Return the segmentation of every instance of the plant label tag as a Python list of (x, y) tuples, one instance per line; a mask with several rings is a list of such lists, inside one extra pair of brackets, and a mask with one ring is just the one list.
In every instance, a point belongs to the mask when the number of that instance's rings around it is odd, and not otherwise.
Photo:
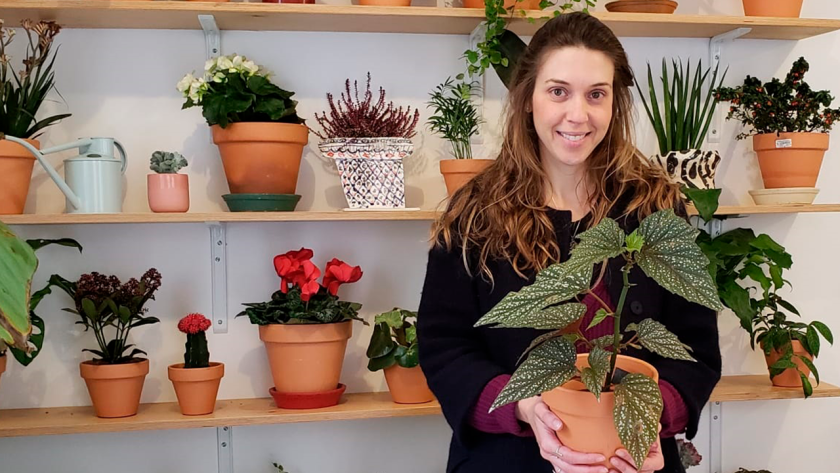
[(792, 147), (792, 139), (781, 139), (775, 141), (775, 147), (778, 148), (788, 148)]

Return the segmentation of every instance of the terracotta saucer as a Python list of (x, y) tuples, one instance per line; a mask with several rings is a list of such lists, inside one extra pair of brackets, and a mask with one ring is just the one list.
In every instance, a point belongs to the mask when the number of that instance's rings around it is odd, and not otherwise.
[(607, 3), (605, 6), (608, 11), (613, 12), (642, 13), (654, 13), (673, 14), (678, 5), (677, 2), (670, 0), (618, 0)]
[(338, 404), (342, 395), (346, 389), (346, 385), (340, 383), (336, 389), (322, 392), (304, 393), (283, 393), (276, 391), (274, 386), (268, 391), (274, 399), (278, 408), (293, 409), (313, 409), (334, 406)]

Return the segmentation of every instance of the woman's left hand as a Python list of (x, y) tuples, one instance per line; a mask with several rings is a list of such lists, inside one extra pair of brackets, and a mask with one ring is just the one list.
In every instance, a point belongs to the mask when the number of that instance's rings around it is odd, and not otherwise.
[(631, 455), (624, 449), (620, 449), (616, 451), (616, 456), (611, 457), (610, 462), (614, 468), (608, 473), (652, 473), (664, 468), (664, 458), (662, 454), (659, 439), (657, 438), (656, 442), (652, 445), (648, 455), (641, 468), (637, 469)]

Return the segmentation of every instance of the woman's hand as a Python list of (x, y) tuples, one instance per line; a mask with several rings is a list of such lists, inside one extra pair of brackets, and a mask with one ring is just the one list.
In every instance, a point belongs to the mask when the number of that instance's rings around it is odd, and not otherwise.
[(637, 469), (633, 460), (628, 451), (624, 449), (620, 449), (616, 451), (616, 455), (610, 459), (611, 464), (616, 468), (610, 470), (610, 473), (652, 473), (664, 468), (664, 458), (661, 451), (659, 438), (656, 442), (652, 445), (648, 455), (641, 468)]
[(540, 448), (540, 455), (552, 465), (556, 473), (608, 473), (608, 469), (599, 463), (605, 460), (604, 455), (577, 452), (562, 445), (555, 432), (563, 427), (561, 420), (552, 412), (539, 396), (518, 401), (515, 410), (517, 419), (530, 424)]

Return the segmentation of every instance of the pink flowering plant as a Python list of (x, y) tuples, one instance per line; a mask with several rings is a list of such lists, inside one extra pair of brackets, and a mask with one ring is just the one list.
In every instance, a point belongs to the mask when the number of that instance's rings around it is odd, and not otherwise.
[(137, 359), (135, 355), (147, 353), (127, 342), (131, 329), (160, 322), (157, 317), (145, 316), (148, 310), (144, 305), (152, 299), (161, 285), (161, 274), (154, 268), (150, 268), (140, 279), (132, 278), (123, 284), (117, 276), (101, 274), (97, 272), (84, 274), (75, 282), (69, 281), (58, 275), (52, 275), (50, 279), (51, 284), (61, 289), (74, 300), (74, 307), (62, 309), (80, 317), (76, 323), (92, 330), (98, 345), (98, 349), (83, 349), (99, 357), (92, 361), (99, 364), (118, 364), (129, 363)]
[(211, 321), (203, 315), (199, 313), (190, 313), (181, 319), (178, 324), (178, 328), (182, 333), (186, 334), (187, 339), (185, 347), (184, 364), (184, 368), (205, 368), (209, 367), (209, 351), (205, 332), (211, 327)]
[(749, 129), (741, 133), (736, 138), (742, 139), (755, 134), (762, 134), (790, 132), (810, 132), (827, 133), (840, 115), (840, 108), (829, 108), (834, 98), (827, 90), (815, 91), (804, 81), (804, 75), (809, 69), (809, 63), (801, 56), (792, 66), (784, 81), (774, 78), (769, 82), (762, 84), (759, 79), (748, 75), (740, 87), (719, 87), (715, 99), (732, 103), (726, 119), (737, 118)]

